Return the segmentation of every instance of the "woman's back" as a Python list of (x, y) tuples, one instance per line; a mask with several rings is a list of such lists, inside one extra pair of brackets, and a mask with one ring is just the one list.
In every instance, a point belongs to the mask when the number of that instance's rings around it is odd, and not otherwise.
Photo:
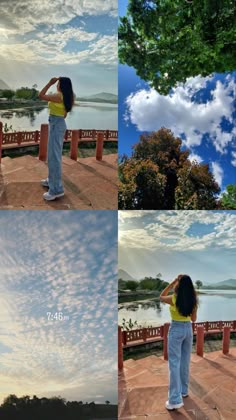
[(172, 303), (170, 305), (170, 311), (171, 319), (175, 321), (179, 321), (186, 322), (191, 321), (191, 315), (187, 316), (185, 316), (181, 315), (177, 307), (176, 306), (176, 296), (177, 295), (173, 294), (172, 299)]

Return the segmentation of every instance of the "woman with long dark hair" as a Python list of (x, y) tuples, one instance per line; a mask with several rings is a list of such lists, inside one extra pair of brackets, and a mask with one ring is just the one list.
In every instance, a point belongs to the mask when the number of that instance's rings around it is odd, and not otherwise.
[[(161, 301), (170, 305), (170, 313), (172, 321), (169, 329), (168, 338), (169, 381), (169, 390), (168, 401), (166, 401), (166, 409), (171, 410), (181, 408), (183, 405), (183, 398), (188, 397), (189, 371), (193, 337), (192, 326), (191, 321), (196, 322), (197, 314), (198, 301), (195, 289), (191, 279), (188, 275), (180, 275), (163, 290), (160, 296)], [(174, 293), (170, 295), (167, 295), (172, 288)]]
[[(70, 112), (74, 104), (74, 95), (71, 80), (67, 77), (60, 77), (58, 78), (54, 77), (49, 82), (41, 91), (38, 98), (48, 101), (49, 113), (49, 130), (48, 153), (48, 178), (41, 181), (42, 186), (49, 188), (48, 192), (43, 194), (43, 198), (48, 201), (54, 200), (64, 195), (64, 191), (62, 183), (61, 164), (63, 144), (66, 127), (65, 119), (68, 112)], [(57, 93), (53, 94), (46, 94), (49, 88), (56, 83), (57, 81)]]

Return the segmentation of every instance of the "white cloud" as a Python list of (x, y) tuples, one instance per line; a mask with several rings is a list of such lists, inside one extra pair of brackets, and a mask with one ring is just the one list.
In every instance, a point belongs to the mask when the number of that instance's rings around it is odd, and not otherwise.
[[(193, 211), (195, 212), (183, 211), (179, 212), (173, 211), (159, 211), (149, 216), (148, 211), (144, 212), (140, 219), (128, 218), (128, 223), (126, 226), (124, 213), (129, 214), (130, 212), (122, 211), (123, 223), (120, 223), (119, 236), (119, 246), (126, 248), (131, 248), (151, 250), (159, 250), (159, 249), (183, 251), (194, 250), (203, 250), (209, 247), (222, 248), (236, 248), (235, 236), (236, 232), (235, 215), (227, 212)], [(189, 229), (196, 223), (207, 226), (213, 224), (213, 228), (211, 227), (210, 232), (202, 235), (193, 235), (189, 234)], [(150, 222), (150, 216), (152, 219)], [(201, 232), (199, 227), (199, 233)]]
[(222, 184), (224, 172), (219, 163), (215, 162), (212, 162), (212, 171), (215, 179), (219, 186), (222, 187)]
[[(0, 4), (0, 41), (0, 55), (3, 60), (9, 61), (13, 60), (22, 62), (59, 65), (64, 64), (95, 63), (113, 67), (117, 65), (117, 35), (103, 35), (96, 30), (96, 21), (94, 21), (94, 32), (87, 32), (83, 24), (81, 28), (69, 27), (62, 28), (60, 25), (68, 23), (71, 19), (77, 16), (88, 15), (98, 16), (102, 14), (113, 15), (117, 9), (116, 1), (111, 0), (105, 2), (100, 0), (90, 1), (83, 0), (79, 1), (71, 0), (56, 0), (52, 2), (37, 0), (29, 3), (25, 0), (8, 2), (4, 0)], [(33, 31), (30, 39), (22, 36), (31, 31)], [(84, 41), (87, 45), (83, 46)], [(70, 46), (68, 49), (68, 42)]]
[(234, 129), (231, 133), (222, 131), (221, 124), (223, 115), (231, 124), (233, 121), (232, 115), (234, 107), (235, 96), (231, 94), (234, 93), (236, 88), (236, 84), (233, 78), (228, 77), (228, 85), (226, 86), (218, 80), (215, 88), (211, 93), (213, 98), (206, 103), (196, 103), (196, 101), (192, 101), (192, 97), (200, 88), (204, 88), (209, 78), (198, 77), (187, 79), (187, 82), (176, 87), (171, 95), (163, 96), (153, 89), (147, 90), (143, 89), (130, 95), (126, 100), (131, 122), (141, 131), (154, 131), (159, 129), (164, 126), (171, 129), (176, 136), (180, 136), (184, 133), (187, 139), (183, 141), (187, 147), (192, 148), (201, 144), (203, 135), (208, 133), (216, 150), (221, 153), (225, 153), (228, 145), (233, 139), (235, 135)]
[(36, 28), (39, 23), (44, 24), (63, 24), (67, 23), (76, 16), (92, 15), (90, 16), (109, 15), (115, 17), (117, 16), (117, 0), (56, 0), (52, 1), (42, 0), (36, 0), (32, 1), (24, 0), (11, 0), (10, 2), (7, 0), (1, 0), (0, 7), (0, 24), (2, 24), (4, 28), (14, 30), (16, 34), (28, 32)]
[(203, 162), (203, 160), (199, 155), (195, 153), (191, 153), (189, 156), (189, 160), (192, 162), (195, 161), (199, 163)]
[(231, 152), (232, 158), (231, 164), (236, 167), (236, 152), (233, 151)]
[[(115, 343), (116, 329), (114, 322), (116, 318), (114, 311), (109, 310), (116, 301), (117, 255), (114, 228), (116, 224), (115, 212), (105, 216), (102, 212), (89, 213), (81, 211), (78, 216), (75, 212), (70, 215), (66, 212), (43, 215), (38, 212), (25, 212), (13, 214), (9, 225), (8, 214), (0, 216), (2, 227), (0, 237), (0, 269), (1, 273), (0, 290), (1, 317), (0, 322), (0, 345), (11, 351), (0, 352), (1, 376), (0, 399), (10, 393), (43, 395), (50, 392), (68, 396), (70, 387), (77, 388), (77, 398), (83, 398), (78, 394), (81, 388), (85, 399), (87, 391), (102, 392), (101, 371), (106, 375), (111, 386), (113, 377), (113, 399), (116, 391), (115, 378), (116, 347)], [(63, 321), (48, 321), (47, 312), (62, 312), (70, 319)], [(92, 370), (93, 379), (97, 384), (93, 390), (87, 379)], [(91, 248), (92, 240), (100, 244), (99, 251)], [(98, 338), (106, 328), (106, 340)], [(103, 228), (106, 224), (110, 229), (109, 233)]]

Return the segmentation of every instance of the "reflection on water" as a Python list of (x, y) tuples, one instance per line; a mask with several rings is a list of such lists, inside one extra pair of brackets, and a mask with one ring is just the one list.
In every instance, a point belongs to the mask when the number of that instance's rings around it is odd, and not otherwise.
[[(204, 291), (205, 294), (199, 294), (199, 305), (197, 317), (197, 321), (201, 322), (206, 321), (215, 321), (220, 320), (224, 321), (229, 320), (236, 320), (236, 290), (219, 291)], [(131, 319), (133, 323), (136, 323), (145, 327), (149, 325), (154, 326), (162, 325), (166, 322), (170, 322), (170, 318), (169, 305), (158, 301), (148, 301), (146, 302), (136, 302), (125, 304), (124, 303), (119, 305), (119, 324), (121, 325), (123, 319), (127, 320)]]
[(129, 311), (138, 311), (139, 309), (148, 310), (151, 308), (155, 309), (158, 311), (160, 311), (161, 310), (160, 305), (160, 300), (156, 301), (152, 300), (154, 301), (133, 302), (129, 303), (131, 304), (119, 305), (119, 306), (118, 310), (122, 310), (124, 308)]
[[(85, 128), (107, 130), (105, 129), (113, 130), (117, 130), (118, 124), (118, 110), (116, 105), (105, 104), (107, 105), (88, 103), (90, 104), (81, 104), (74, 107), (71, 113), (68, 114), (66, 121), (68, 129), (74, 129)], [(17, 110), (4, 110), (0, 111), (1, 120), (3, 124), (7, 123), (8, 126), (12, 126), (14, 131), (31, 131), (40, 129), (41, 124), (48, 122), (48, 107), (37, 107), (35, 108), (21, 108)]]

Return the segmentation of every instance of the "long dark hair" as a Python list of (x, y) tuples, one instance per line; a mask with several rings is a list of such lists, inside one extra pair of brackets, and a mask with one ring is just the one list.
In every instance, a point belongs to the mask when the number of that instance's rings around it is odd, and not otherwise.
[(59, 80), (59, 88), (63, 95), (63, 101), (65, 108), (67, 112), (70, 112), (73, 106), (74, 102), (74, 93), (73, 91), (71, 79), (67, 77), (60, 77)]
[(178, 277), (179, 281), (175, 289), (176, 299), (176, 306), (178, 310), (181, 315), (186, 317), (191, 315), (198, 304), (198, 301), (195, 289), (192, 281), (189, 275), (183, 275)]

